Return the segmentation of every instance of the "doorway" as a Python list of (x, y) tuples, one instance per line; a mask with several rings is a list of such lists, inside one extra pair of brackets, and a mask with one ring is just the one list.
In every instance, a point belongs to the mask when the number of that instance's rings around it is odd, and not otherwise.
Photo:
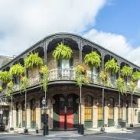
[(55, 103), (53, 105), (53, 128), (56, 129), (60, 129), (64, 130), (73, 129), (77, 127), (78, 123), (78, 104), (77, 102), (78, 96), (74, 94), (65, 95), (63, 94), (58, 94), (60, 95), (55, 95), (54, 97)]

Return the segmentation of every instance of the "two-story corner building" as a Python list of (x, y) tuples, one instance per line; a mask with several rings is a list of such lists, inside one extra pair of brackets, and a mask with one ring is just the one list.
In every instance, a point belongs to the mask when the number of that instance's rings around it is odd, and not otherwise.
[[(85, 127), (90, 128), (95, 128), (103, 126), (103, 117), (104, 119), (104, 123), (106, 127), (117, 126), (120, 119), (126, 121), (127, 124), (136, 124), (140, 123), (140, 118), (138, 117), (140, 114), (140, 96), (138, 92), (135, 92), (133, 96), (133, 109), (130, 105), (131, 101), (131, 96), (129, 92), (127, 95), (121, 95), (120, 100), (120, 107), (118, 107), (119, 101), (119, 96), (118, 91), (115, 86), (115, 77), (111, 78), (110, 86), (103, 86), (99, 81), (99, 72), (104, 66), (105, 62), (112, 58), (116, 59), (120, 67), (127, 65), (133, 68), (133, 71), (139, 71), (140, 68), (132, 63), (102, 47), (79, 36), (71, 34), (65, 33), (59, 33), (47, 37), (43, 39), (15, 58), (7, 64), (0, 69), (3, 70), (9, 70), (12, 65), (18, 63), (23, 64), (23, 59), (31, 52), (38, 52), (39, 56), (43, 58), (49, 69), (49, 82), (47, 94), (47, 112), (49, 116), (49, 129), (72, 129), (76, 128), (79, 122), (80, 114), (81, 116), (81, 120)], [(28, 72), (28, 77), (30, 82), (30, 86), (27, 91), (27, 111), (25, 108), (24, 93), (20, 94), (18, 90), (18, 82), (14, 79), (15, 85), (15, 91), (13, 95), (13, 107), (12, 111), (9, 106), (9, 113), (12, 117), (11, 116), (9, 120), (12, 127), (17, 128), (25, 126), (25, 115), (27, 112), (27, 128), (34, 128), (38, 127), (40, 130), (42, 127), (41, 119), (42, 109), (42, 98), (44, 97), (44, 93), (39, 83), (39, 73), (37, 69)], [(88, 84), (82, 86), (82, 97), (81, 114), (79, 112), (79, 87), (76, 85), (74, 67), (83, 61), (85, 55), (92, 51), (95, 51), (99, 53), (101, 57), (101, 67), (97, 70), (88, 70), (88, 76), (92, 81)], [(58, 62), (53, 58), (52, 53), (58, 43), (62, 42), (69, 46), (73, 51), (72, 60), (62, 60)], [(104, 98), (102, 96), (102, 91), (104, 88)], [(1, 93), (1, 99), (4, 95), (4, 93)], [(105, 103), (103, 104), (103, 98)]]

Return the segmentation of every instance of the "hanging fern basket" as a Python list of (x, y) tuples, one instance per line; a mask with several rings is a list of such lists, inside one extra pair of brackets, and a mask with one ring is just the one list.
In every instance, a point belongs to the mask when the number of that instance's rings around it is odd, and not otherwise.
[(71, 48), (67, 45), (66, 45), (61, 42), (61, 43), (57, 45), (57, 46), (53, 52), (52, 56), (53, 54), (53, 56), (56, 60), (63, 59), (70, 59), (72, 55), (72, 53), (73, 53)]
[(26, 68), (31, 69), (35, 67), (39, 67), (43, 65), (43, 61), (41, 57), (38, 56), (38, 53), (32, 53), (28, 55), (24, 60), (24, 64)]
[(24, 74), (25, 70), (25, 68), (20, 64), (17, 64), (13, 65), (10, 69), (10, 73), (12, 76), (16, 75), (14, 76), (19, 76), (23, 74)]

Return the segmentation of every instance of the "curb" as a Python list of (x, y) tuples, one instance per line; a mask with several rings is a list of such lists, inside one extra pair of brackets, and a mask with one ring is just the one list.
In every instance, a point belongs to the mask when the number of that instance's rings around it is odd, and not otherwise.
[(84, 136), (93, 135), (98, 135), (106, 133), (107, 132), (98, 132), (94, 133), (90, 132), (92, 133), (84, 134)]

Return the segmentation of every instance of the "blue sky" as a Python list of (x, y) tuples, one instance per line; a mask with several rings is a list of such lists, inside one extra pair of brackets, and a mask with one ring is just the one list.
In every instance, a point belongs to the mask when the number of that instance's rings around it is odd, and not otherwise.
[(96, 23), (94, 27), (95, 28), (98, 30), (102, 30), (105, 32), (110, 32), (124, 35), (129, 41), (129, 42), (133, 44), (133, 48), (134, 47), (140, 44), (140, 0), (112, 0), (109, 5), (108, 3), (99, 13), (96, 19)]
[(18, 55), (26, 49), (46, 36), (50, 34), (61, 32), (67, 32), (77, 34), (82, 36), (96, 43), (117, 54), (127, 59), (140, 66), (140, 20), (139, 15), (140, 11), (139, 7), (140, 3), (140, 0), (83, 0), (85, 1), (77, 0), (58, 0), (40, 0), (0, 0), (0, 55), (7, 55), (12, 56)]

